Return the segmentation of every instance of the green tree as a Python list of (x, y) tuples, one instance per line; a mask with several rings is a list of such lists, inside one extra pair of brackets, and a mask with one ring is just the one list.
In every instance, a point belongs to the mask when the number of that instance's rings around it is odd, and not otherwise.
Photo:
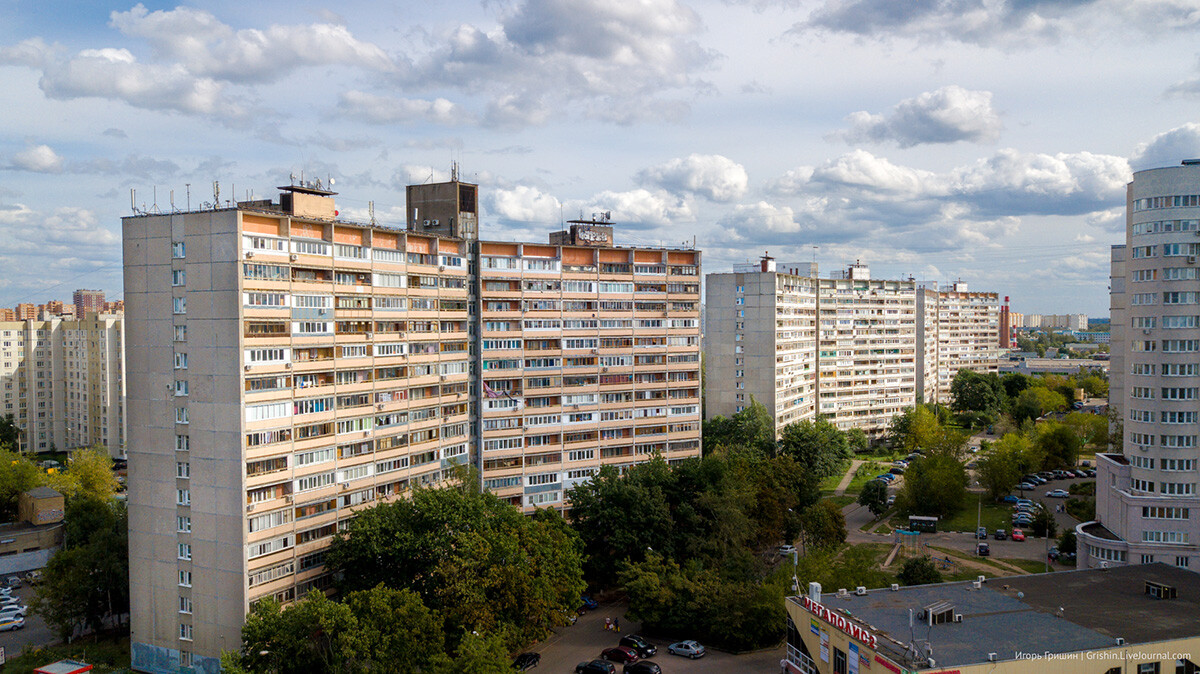
[(1113, 453), (1119, 454), (1123, 454), (1123, 417), (1118, 407), (1110, 403), (1108, 409), (1107, 418), (1109, 423), (1108, 450)]
[(844, 515), (835, 502), (828, 500), (823, 500), (806, 508), (800, 515), (800, 536), (806, 550), (835, 547), (845, 542), (847, 534)]
[(1057, 469), (1076, 465), (1082, 444), (1079, 437), (1069, 426), (1059, 423), (1044, 423), (1039, 426), (1039, 430), (1035, 442), (1044, 455), (1043, 469)]
[(1068, 529), (1063, 531), (1058, 541), (1058, 546), (1060, 553), (1070, 554), (1077, 552), (1077, 540), (1075, 532), (1072, 530)]
[(358, 664), (351, 661), (358, 623), (349, 606), (329, 600), (323, 593), (313, 590), (308, 596), (285, 609), (270, 598), (259, 601), (247, 617), (242, 629), (241, 651), (223, 653), (221, 666), (228, 671), (253, 673), (270, 672), (281, 674), (340, 673), (358, 671)]
[(901, 584), (909, 586), (943, 583), (942, 575), (928, 556), (923, 555), (905, 560), (897, 577)]
[(1012, 401), (1016, 399), (1020, 393), (1031, 386), (1031, 382), (1028, 376), (1020, 373), (1009, 373), (1001, 376), (1001, 384), (1004, 390), (1005, 396), (1008, 401)]
[(1074, 431), (1083, 445), (1104, 448), (1108, 440), (1109, 428), (1108, 419), (1104, 416), (1079, 412), (1071, 412), (1063, 418), (1063, 423)]
[(1033, 386), (1020, 393), (1013, 405), (1013, 415), (1019, 423), (1027, 419), (1036, 419), (1048, 412), (1062, 410), (1067, 407), (1067, 398), (1060, 393), (1051, 390), (1044, 386)]
[(997, 376), (993, 374), (983, 374), (964, 368), (958, 370), (953, 379), (950, 390), (953, 401), (951, 408), (957, 412), (991, 412), (999, 407), (1003, 389)]
[(926, 405), (918, 405), (894, 416), (890, 425), (888, 434), (890, 446), (900, 451), (911, 452), (920, 449), (926, 449), (939, 433), (941, 426), (937, 414)]
[(21, 493), (42, 485), (46, 475), (40, 471), (34, 463), (27, 458), (10, 450), (0, 449), (0, 514), (6, 522), (16, 520), (18, 498)]
[(847, 442), (850, 451), (855, 454), (866, 452), (870, 446), (870, 442), (866, 432), (859, 428), (853, 428), (844, 432)]
[(71, 453), (66, 470), (44, 478), (51, 486), (68, 498), (78, 497), (95, 499), (105, 501), (111, 498), (116, 492), (119, 485), (113, 471), (113, 461), (110, 454), (101, 444), (91, 448), (79, 449)]
[[(989, 494), (994, 498), (999, 498), (1009, 493), (1018, 484), (1021, 474), (1021, 451), (1014, 446), (1018, 443), (1012, 442), (1006, 443), (1003, 438), (994, 447), (977, 462), (976, 474), (981, 485), (988, 490)], [(1007, 436), (1015, 439), (1019, 436)]]
[(354, 592), (347, 595), (344, 602), (355, 617), (356, 628), (349, 633), (344, 643), (347, 659), (357, 663), (363, 671), (416, 672), (444, 656), (443, 617), (425, 606), (418, 595), (407, 588), (398, 590), (380, 585), (369, 590)]
[(20, 431), (15, 421), (14, 415), (10, 413), (0, 417), (0, 447), (12, 451), (18, 450), (20, 446)]
[(1036, 511), (1033, 517), (1030, 527), (1033, 535), (1043, 537), (1054, 537), (1057, 530), (1057, 524), (1054, 515), (1044, 508)]
[(966, 497), (967, 475), (961, 462), (954, 456), (947, 454), (938, 454), (929, 456), (911, 464), (906, 472), (903, 486), (897, 499), (897, 505), (902, 513), (942, 517), (951, 515), (961, 509)]
[(64, 547), (52, 556), (43, 572), (43, 580), (32, 606), (64, 639), (81, 626), (97, 631), (114, 620), (120, 620), (129, 610), (129, 570), (127, 536), (128, 518), (124, 503), (88, 498), (75, 498), (68, 502), (65, 515)]
[(779, 444), (780, 452), (792, 457), (802, 465), (806, 466), (815, 476), (822, 479), (836, 474), (850, 456), (851, 452), (846, 435), (829, 421), (819, 417), (816, 421), (807, 420), (790, 424), (783, 428)]
[[(512, 665), (503, 639), (498, 635), (481, 635), (473, 633), (465, 633), (459, 641), (453, 659), (442, 657), (427, 667), (430, 674), (495, 674), (512, 671)], [(379, 670), (390, 672), (412, 671), (397, 668)]]
[(886, 486), (881, 480), (871, 480), (866, 483), (861, 490), (857, 500), (859, 504), (867, 507), (876, 518), (882, 515), (887, 509), (887, 502), (888, 494)]
[(764, 405), (751, 396), (750, 404), (741, 411), (729, 418), (718, 416), (703, 423), (702, 432), (705, 446), (709, 448), (739, 446), (767, 455), (775, 454), (776, 436), (773, 416)]
[(336, 537), (326, 556), (326, 566), (335, 573), (342, 592), (368, 589), (380, 584), (399, 589), (406, 586), (416, 592), (426, 605), (445, 616), (447, 633), (456, 634), (464, 630), (503, 634), (510, 648), (547, 635), (552, 627), (565, 621), (566, 612), (575, 609), (583, 588), (581, 545), (577, 535), (554, 509), (544, 510), (529, 518), (495, 496), (460, 485), (431, 489), (417, 488), (409, 499), (383, 504), (358, 512), (347, 530)]

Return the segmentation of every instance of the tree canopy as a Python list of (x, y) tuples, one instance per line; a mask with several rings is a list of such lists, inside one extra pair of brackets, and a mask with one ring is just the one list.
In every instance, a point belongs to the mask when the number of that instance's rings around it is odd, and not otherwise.
[(806, 467), (820, 480), (837, 473), (846, 460), (851, 456), (850, 444), (846, 434), (823, 417), (814, 421), (806, 420), (784, 426), (779, 443), (779, 451)]
[(416, 489), (410, 498), (363, 509), (335, 539), (326, 556), (326, 566), (336, 574), (338, 588), (345, 594), (378, 586), (413, 590), (429, 608), (444, 616), (448, 633), (477, 632), (501, 635), (509, 648), (547, 635), (551, 627), (563, 623), (567, 612), (575, 610), (584, 587), (580, 540), (555, 509), (544, 509), (528, 517), (490, 493), (481, 493), (463, 486)]

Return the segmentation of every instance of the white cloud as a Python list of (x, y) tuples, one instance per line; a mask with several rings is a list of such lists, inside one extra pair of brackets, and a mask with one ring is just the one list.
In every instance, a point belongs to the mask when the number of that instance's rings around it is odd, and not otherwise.
[(176, 61), (194, 75), (238, 82), (260, 82), (273, 81), (302, 67), (334, 64), (356, 66), (375, 71), (388, 72), (396, 68), (392, 60), (379, 46), (357, 40), (344, 25), (325, 23), (306, 25), (271, 25), (264, 30), (250, 29), (236, 31), (206, 11), (183, 7), (167, 10), (150, 11), (140, 3), (127, 12), (112, 12), (111, 25), (126, 35), (145, 39), (153, 48), (157, 57)]
[(695, 215), (689, 203), (660, 190), (636, 189), (622, 192), (610, 191), (599, 192), (586, 202), (572, 202), (567, 204), (567, 208), (573, 212), (580, 205), (584, 212), (598, 212), (611, 211), (613, 221), (621, 225), (629, 225), (649, 229), (695, 221)]
[(14, 155), (12, 161), (12, 167), (19, 170), (43, 173), (60, 173), (63, 169), (64, 159), (47, 145), (42, 144), (30, 147)]
[(1140, 144), (1135, 150), (1130, 161), (1137, 170), (1178, 165), (1183, 159), (1200, 158), (1200, 123), (1187, 123), (1180, 126), (1158, 134), (1147, 143)]
[(40, 86), (48, 97), (62, 99), (93, 97), (119, 99), (134, 107), (155, 110), (169, 110), (228, 119), (241, 116), (244, 108), (224, 96), (223, 85), (209, 78), (193, 76), (180, 65), (141, 64), (128, 49), (85, 49), (69, 59), (50, 62), (44, 68)]
[(886, 114), (872, 114), (863, 110), (849, 115), (850, 128), (836, 135), (850, 143), (869, 142), (896, 142), (901, 148), (923, 144), (952, 143), (961, 141), (990, 142), (998, 138), (1002, 125), (998, 115), (992, 106), (992, 93), (985, 91), (974, 91), (951, 85), (901, 101)]
[(450, 180), (450, 172), (427, 166), (407, 164), (398, 167), (393, 176), (393, 185), (398, 189), (403, 190), (406, 186), (418, 184), (444, 182)]
[(430, 100), (391, 97), (372, 94), (356, 90), (341, 92), (338, 108), (340, 114), (357, 118), (370, 123), (383, 124), (430, 122), (441, 124), (458, 124), (470, 121), (470, 117), (461, 108), (445, 98)]
[(532, 223), (544, 225), (553, 225), (560, 221), (562, 213), (562, 205), (558, 199), (531, 186), (519, 185), (509, 189), (494, 189), (486, 192), (484, 199), (487, 210), (492, 215), (508, 223)]
[(655, 185), (675, 194), (695, 194), (717, 202), (729, 202), (740, 198), (745, 195), (748, 185), (748, 176), (743, 166), (721, 155), (710, 155), (692, 154), (685, 158), (676, 158), (641, 171), (637, 177), (639, 181)]
[(796, 215), (791, 207), (774, 205), (764, 201), (760, 201), (753, 204), (736, 206), (734, 210), (720, 219), (717, 224), (726, 229), (731, 236), (736, 237), (743, 232), (763, 231), (780, 234), (798, 234), (804, 229), (796, 219)]
[(1190, 31), (1200, 25), (1200, 14), (1193, 0), (918, 0), (907, 2), (888, 0), (825, 0), (792, 30), (796, 33), (818, 30), (874, 37), (902, 37), (924, 42), (954, 42), (1011, 47), (1056, 42), (1063, 37), (1102, 34), (1124, 37), (1132, 31), (1152, 36), (1169, 31)]

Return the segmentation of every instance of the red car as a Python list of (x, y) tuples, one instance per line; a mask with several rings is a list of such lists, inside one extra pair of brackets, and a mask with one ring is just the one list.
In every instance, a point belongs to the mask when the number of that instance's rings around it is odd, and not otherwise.
[(601, 653), (601, 657), (606, 660), (621, 663), (633, 663), (639, 660), (637, 652), (630, 648), (619, 646), (606, 649)]
[(1011, 540), (1016, 541), (1023, 541), (1027, 538), (1021, 529), (1013, 529), (1011, 536)]

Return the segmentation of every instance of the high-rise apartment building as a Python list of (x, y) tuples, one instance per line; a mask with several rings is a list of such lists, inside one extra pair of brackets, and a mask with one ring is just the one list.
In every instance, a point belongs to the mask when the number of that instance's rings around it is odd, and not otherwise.
[(731, 273), (709, 274), (706, 278), (706, 414), (728, 416), (745, 409), (752, 396), (772, 411), (777, 427), (821, 415), (842, 429), (858, 428), (877, 438), (886, 430), (893, 416), (918, 402), (947, 402), (953, 374), (963, 367), (985, 372), (998, 371), (998, 305), (996, 293), (967, 293), (964, 283), (947, 290), (919, 287), (911, 280), (871, 280), (868, 267), (857, 263), (833, 278), (818, 278), (815, 265), (792, 265), (779, 269), (769, 256), (756, 265), (740, 265)]
[(614, 247), (612, 227), (600, 221), (575, 221), (550, 244), (479, 242), (481, 416), (480, 454), (484, 487), (526, 508), (562, 504), (565, 490), (595, 474), (602, 465), (627, 466), (659, 454), (669, 462), (700, 455), (699, 251)]
[(41, 452), (104, 445), (116, 459), (125, 457), (123, 319), (122, 315), (92, 314), (87, 320), (65, 320), (55, 317), (49, 319), (0, 322), (0, 400), (3, 404), (0, 414), (12, 414), (21, 434), (20, 451)]
[(914, 282), (871, 279), (866, 265), (856, 264), (836, 278), (819, 279), (814, 265), (789, 266), (780, 271), (769, 257), (758, 265), (737, 267), (734, 272), (707, 275), (705, 354), (706, 370), (706, 414), (729, 416), (749, 406), (751, 395), (773, 412), (777, 428), (821, 414), (842, 429), (860, 428), (870, 434), (881, 435), (895, 414), (914, 404), (916, 392), (916, 303)]
[(234, 208), (124, 218), (124, 235), (130, 393), (130, 558), (138, 574), (132, 589), (133, 666), (147, 672), (216, 671), (220, 651), (238, 647), (244, 615), (262, 597), (288, 601), (330, 583), (322, 559), (334, 533), (358, 509), (403, 496), (414, 485), (435, 485), (463, 462), (480, 467), (483, 484), (517, 505), (563, 505), (563, 491), (607, 464), (626, 465), (660, 453), (669, 460), (699, 454), (698, 252), (616, 247), (587, 238), (552, 244), (480, 242), (465, 224), (458, 238), (428, 233), (423, 221), (449, 193), (457, 194), (456, 215), (475, 211), (458, 182), (410, 187), (408, 230), (399, 230), (337, 220), (332, 192), (309, 185), (283, 187), (280, 202), (246, 202)]
[[(925, 395), (924, 401), (948, 404), (953, 400), (949, 389), (958, 370), (966, 369), (981, 373), (998, 373), (1000, 348), (1000, 306), (998, 293), (969, 291), (966, 283), (959, 281), (943, 289), (931, 288), (917, 294), (918, 312), (928, 320), (930, 302), (934, 302), (936, 317), (932, 323), (926, 322), (921, 332), (926, 346), (920, 352), (922, 357), (917, 369), (921, 376), (918, 385)], [(936, 343), (935, 364), (930, 365), (928, 358), (933, 349), (928, 346), (930, 342)], [(936, 373), (936, 383), (928, 381), (932, 373)]]
[(102, 290), (95, 290), (79, 289), (73, 292), (73, 303), (75, 307), (75, 316), (81, 319), (86, 317), (88, 313), (99, 313), (103, 311), (105, 307), (105, 292)]
[(1126, 244), (1112, 247), (1110, 288), (1111, 348), (1109, 402), (1123, 422), (1123, 453), (1097, 453), (1096, 520), (1076, 526), (1081, 566), (1162, 562), (1194, 570), (1200, 569), (1200, 497), (1197, 493), (1200, 421), (1200, 326), (1197, 257), (1200, 253), (1200, 160), (1188, 160), (1180, 166), (1138, 171), (1127, 189)]

